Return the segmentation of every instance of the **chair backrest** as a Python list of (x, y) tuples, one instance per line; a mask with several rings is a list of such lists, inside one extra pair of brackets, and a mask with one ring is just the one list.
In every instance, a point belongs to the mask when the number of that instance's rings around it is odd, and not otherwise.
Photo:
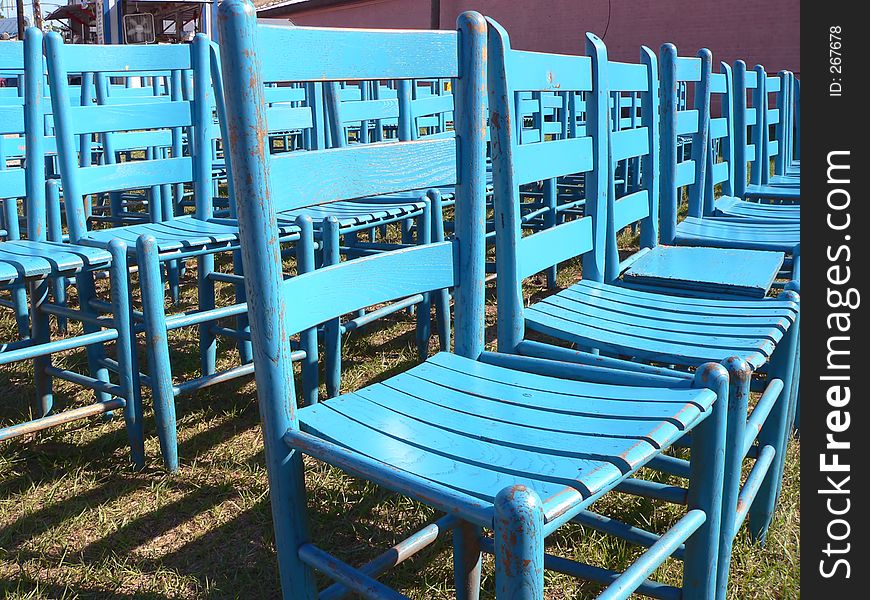
[(793, 139), (793, 153), (790, 155), (792, 160), (800, 160), (801, 125), (801, 105), (800, 96), (801, 82), (793, 73), (792, 79), (793, 83), (793, 112), (794, 116), (792, 125)]
[[(454, 133), (446, 127), (453, 110), (453, 97), (445, 88), (443, 80), (396, 80), (391, 87), (380, 81), (362, 81), (351, 87), (334, 82), (325, 87), (327, 114), (330, 130), (330, 143), (336, 147), (348, 142), (348, 129), (352, 129), (358, 142), (381, 141), (394, 137), (402, 142), (437, 135), (450, 138)], [(390, 134), (394, 127), (395, 135)]]
[[(600, 70), (606, 60), (606, 48), (596, 36), (587, 33), (587, 56), (572, 56), (512, 50), (507, 32), (495, 21), (489, 20), (488, 59), (490, 129), (495, 211), (498, 329), (499, 351), (512, 351), (523, 338), (523, 307), (522, 280), (556, 263), (583, 255), (583, 276), (601, 281), (604, 269), (604, 213), (607, 191), (607, 162), (606, 134), (608, 105)], [(521, 232), (521, 186), (528, 183), (586, 172), (586, 204), (584, 217), (525, 236)], [(545, 111), (547, 106), (539, 94), (562, 93), (570, 105), (556, 114), (566, 122), (565, 135), (541, 134), (542, 119), (525, 119), (529, 110)], [(584, 115), (585, 127), (577, 127), (579, 112)], [(538, 133), (524, 135), (529, 127)]]
[[(659, 170), (661, 178), (660, 189), (660, 239), (663, 244), (672, 244), (676, 235), (677, 215), (684, 191), (688, 191), (689, 215), (695, 217), (703, 217), (704, 183), (707, 171), (707, 153), (705, 149), (707, 126), (709, 122), (710, 80), (710, 63), (712, 56), (706, 48), (701, 49), (696, 56), (679, 56), (674, 44), (663, 44), (660, 50), (661, 75), (659, 89), (660, 117), (661, 130)], [(680, 88), (686, 89), (687, 99), (682, 103), (675, 90)], [(721, 87), (721, 77), (716, 84)], [(688, 146), (688, 151), (683, 151), (684, 146)]]
[(754, 70), (748, 70), (745, 61), (737, 60), (733, 67), (733, 91), (734, 157), (734, 196), (743, 197), (750, 175), (752, 184), (762, 184), (764, 147), (766, 136), (764, 132), (765, 88), (766, 79), (763, 68), (757, 64)]
[[(705, 182), (703, 191), (702, 212), (705, 217), (715, 214), (716, 185), (721, 186), (721, 194), (728, 196), (734, 195), (735, 189), (734, 179), (735, 175), (735, 134), (736, 130), (734, 114), (734, 79), (732, 67), (723, 61), (719, 63), (719, 72), (710, 72), (710, 99), (704, 108), (709, 112), (708, 136)], [(720, 111), (719, 116), (713, 116), (713, 109), (718, 106)], [(706, 54), (702, 59), (702, 69), (706, 70)]]
[[(396, 117), (399, 123), (399, 140), (414, 140), (411, 126), (403, 127), (402, 123), (411, 121), (414, 102), (401, 100), (341, 101), (340, 81), (376, 81), (395, 80), (399, 87), (408, 87), (413, 79), (456, 78), (456, 33), (425, 32), (418, 41), (407, 32), (327, 30), (297, 27), (292, 35), (294, 43), (304, 45), (310, 37), (312, 44), (334, 43), (337, 47), (322, 49), (329, 54), (324, 58), (342, 64), (334, 54), (340, 50), (352, 55), (361, 53), (359, 48), (354, 49), (351, 44), (390, 43), (398, 53), (406, 53), (405, 62), (387, 61), (383, 73), (374, 62), (367, 66), (369, 72), (356, 72), (352, 69), (353, 61), (348, 59), (341, 76), (326, 80), (303, 68), (292, 68), (276, 55), (266, 54), (263, 63), (264, 82), (303, 85), (306, 89), (306, 107), (283, 103), (266, 107), (266, 127), (269, 132), (299, 128), (319, 121), (317, 86), (322, 86), (330, 135), (316, 141), (310, 147), (311, 152), (293, 153), (276, 153), (269, 156), (271, 178), (279, 192), (274, 198), (277, 210), (284, 211), (338, 200), (344, 193), (344, 177), (338, 177), (340, 170), (323, 166), (323, 176), (302, 166), (302, 162), (328, 160), (319, 156), (310, 159), (305, 156), (326, 147), (347, 145), (343, 128), (346, 123), (360, 120)], [(430, 143), (411, 146), (397, 144), (392, 150), (397, 161), (405, 162), (413, 151), (419, 161), (414, 171), (404, 174), (410, 178), (420, 177), (418, 189), (454, 184), (455, 170), (452, 164), (455, 146), (451, 136), (444, 139), (425, 139)], [(357, 180), (354, 198), (376, 194), (386, 184), (401, 189), (401, 179), (396, 172), (372, 173)], [(286, 35), (284, 28), (265, 26), (259, 36)], [(368, 144), (358, 145), (354, 159), (364, 164)], [(423, 49), (410, 48), (415, 41), (423, 44)], [(362, 58), (374, 58), (372, 51), (362, 53)], [(306, 181), (302, 186), (294, 183), (300, 177)], [(452, 63), (444, 62), (449, 55)]]
[(787, 153), (791, 143), (792, 97), (792, 73), (784, 70), (773, 76), (767, 75), (765, 81), (765, 133), (764, 146), (767, 169), (761, 172), (763, 183), (768, 183), (770, 175), (769, 162), (774, 160), (774, 173), (780, 175), (784, 173), (787, 165)]
[[(182, 90), (182, 79), (190, 74), (179, 70), (174, 70), (168, 73), (150, 73), (146, 75), (124, 76), (107, 72), (98, 72), (94, 74), (96, 94), (96, 104), (101, 106), (145, 104), (183, 101)], [(183, 135), (182, 126), (166, 129), (157, 129), (142, 131), (122, 131), (104, 132), (99, 137), (102, 142), (102, 164), (116, 164), (118, 160), (118, 153), (136, 150), (147, 150), (149, 154), (156, 149), (165, 148), (171, 149), (172, 156), (182, 156)], [(141, 80), (142, 87), (129, 87), (130, 80)], [(119, 79), (123, 79), (123, 83), (113, 82)]]
[[(213, 214), (211, 174), (212, 163), (211, 140), (213, 118), (208, 98), (211, 85), (209, 40), (203, 35), (196, 36), (191, 44), (140, 46), (122, 46), (66, 45), (58, 33), (49, 33), (45, 41), (60, 168), (64, 192), (67, 221), (72, 242), (80, 239), (86, 232), (86, 213), (84, 200), (88, 195), (106, 192), (145, 189), (160, 185), (193, 183), (197, 218), (206, 219)], [(123, 72), (130, 76), (157, 71), (193, 71), (193, 94), (167, 102), (73, 105), (68, 91), (70, 73), (90, 72), (99, 75)], [(80, 164), (74, 136), (125, 132), (170, 130), (188, 127), (190, 154), (164, 158), (162, 154), (151, 159), (99, 165)]]
[[(323, 29), (257, 25), (253, 6), (244, 0), (228, 0), (220, 6), (221, 60), (227, 111), (235, 116), (228, 123), (235, 190), (261, 411), (270, 470), (283, 467), (273, 462), (271, 452), (280, 450), (283, 432), (296, 425), (290, 335), (355, 309), (429, 290), (456, 286), (456, 352), (476, 358), (483, 349), (484, 212), (485, 198), (485, 115), (482, 107), (485, 61), (482, 38), (485, 24), (479, 15), (460, 16), (461, 37), (456, 31), (410, 31)], [(268, 111), (264, 81), (323, 82), (354, 80), (401, 80), (421, 77), (456, 78), (456, 122), (462, 135), (446, 139), (356, 144), (341, 148), (268, 154)], [(275, 213), (285, 208), (444, 185), (457, 184), (458, 221), (456, 241), (425, 245), (345, 262), (284, 280)]]
[(44, 125), (45, 101), (43, 88), (44, 82), (42, 67), (42, 32), (35, 28), (27, 28), (23, 42), (7, 42), (0, 44), (0, 70), (11, 72), (23, 72), (23, 77), (19, 78), (19, 84), (24, 83), (20, 102), (0, 104), (0, 136), (14, 135), (17, 144), (24, 140), (24, 162), (10, 167), (5, 159), (0, 166), (0, 200), (3, 200), (4, 210), (3, 220), (6, 228), (5, 239), (16, 239), (20, 236), (17, 203), (19, 199), (27, 199), (27, 235), (29, 239), (45, 240), (45, 184)]
[[(608, 133), (609, 169), (606, 220), (605, 281), (615, 280), (621, 271), (618, 250), (618, 232), (628, 226), (639, 222), (641, 248), (654, 247), (658, 242), (660, 187), (659, 154), (660, 150), (658, 62), (654, 53), (645, 46), (640, 48), (640, 63), (609, 61), (602, 66), (606, 74), (602, 77), (613, 113)], [(616, 170), (620, 163), (624, 165), (622, 175), (628, 184), (618, 191), (616, 185)], [(679, 98), (674, 87), (674, 99)]]

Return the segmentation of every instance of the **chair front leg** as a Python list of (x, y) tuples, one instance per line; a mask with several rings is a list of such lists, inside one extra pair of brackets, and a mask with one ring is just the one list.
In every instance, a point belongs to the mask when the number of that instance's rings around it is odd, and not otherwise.
[[(42, 310), (42, 306), (47, 302), (49, 286), (48, 280), (43, 279), (30, 284), (31, 310), (33, 325), (32, 337), (34, 345), (44, 345), (50, 343), (50, 330), (49, 315)], [(46, 354), (34, 358), (34, 380), (36, 391), (36, 400), (35, 413), (40, 417), (48, 416), (53, 408), (53, 399), (52, 378), (45, 369), (51, 366), (51, 354)], [(23, 292), (24, 287), (20, 286)]]
[(112, 265), (110, 273), (113, 316), (118, 333), (116, 347), (119, 383), (126, 400), (124, 415), (129, 443), (131, 448), (131, 458), (136, 470), (144, 469), (144, 436), (142, 416), (141, 389), (136, 351), (137, 346), (128, 281), (127, 247), (119, 239), (110, 241), (109, 250), (112, 256)]
[(495, 579), (497, 600), (542, 600), (544, 596), (544, 516), (541, 500), (535, 492), (519, 484), (500, 491), (494, 502), (494, 536), (496, 572)]
[[(788, 330), (771, 357), (768, 378), (783, 380), (783, 390), (758, 435), (759, 446), (771, 445), (775, 450), (773, 462), (752, 505), (749, 516), (749, 529), (751, 537), (764, 543), (781, 488), (785, 464), (785, 458), (791, 431), (790, 414), (792, 409), (793, 381), (797, 350), (799, 318)], [(798, 295), (791, 291), (786, 291), (779, 295), (778, 299), (784, 299), (798, 301)]]
[(173, 387), (164, 305), (164, 291), (157, 245), (154, 236), (146, 235), (137, 239), (137, 259), (139, 268), (146, 341), (146, 351), (149, 367), (149, 375), (161, 452), (163, 456), (165, 468), (171, 472), (178, 471), (178, 461), (175, 398)]

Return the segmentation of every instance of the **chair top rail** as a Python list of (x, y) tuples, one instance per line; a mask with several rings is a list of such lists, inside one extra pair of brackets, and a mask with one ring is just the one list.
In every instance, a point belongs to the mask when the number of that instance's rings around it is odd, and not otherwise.
[(192, 68), (191, 44), (131, 45), (97, 45), (65, 44), (64, 49), (64, 65), (67, 71), (73, 73), (91, 72), (96, 73), (101, 72), (116, 76), (150, 76), (153, 72), (164, 73), (170, 70), (184, 70)]
[(285, 51), (263, 53), (260, 58), (264, 82), (293, 81), (342, 81), (391, 79), (450, 78), (458, 76), (457, 49), (458, 37), (456, 31), (393, 30), (290, 27), (260, 25), (257, 31), (260, 47), (281, 48)]

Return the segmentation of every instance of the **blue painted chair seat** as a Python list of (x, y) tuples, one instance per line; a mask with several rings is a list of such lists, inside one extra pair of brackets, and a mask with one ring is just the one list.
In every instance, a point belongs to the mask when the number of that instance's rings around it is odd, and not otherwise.
[(333, 216), (337, 218), (341, 227), (351, 227), (365, 225), (374, 225), (380, 222), (409, 217), (421, 212), (425, 204), (418, 199), (426, 192), (422, 192), (415, 194), (396, 194), (391, 196), (349, 201), (341, 201), (301, 208), (279, 213), (279, 219), (291, 222), (301, 215), (307, 215), (316, 223), (327, 217)]
[[(483, 501), (482, 505), (464, 508), (489, 511), (497, 492), (519, 483), (534, 489), (544, 501), (545, 518), (552, 519), (599, 493), (613, 487), (677, 439), (710, 409), (716, 396), (708, 389), (637, 388), (567, 380), (512, 370), (441, 352), (413, 369), (357, 391), (300, 409), (298, 413), (302, 432), (345, 447), (347, 459), (341, 466), (348, 471), (365, 473), (367, 478), (387, 488), (414, 486), (412, 495), (431, 504), (427, 490), (458, 490)], [(290, 429), (284, 441), (307, 454), (318, 457), (317, 446)], [(375, 476), (364, 466), (372, 460), (388, 468), (391, 478)], [(457, 506), (437, 506), (454, 513)]]
[(135, 252), (136, 242), (139, 236), (149, 234), (155, 237), (160, 252), (198, 248), (236, 243), (239, 235), (238, 226), (198, 219), (191, 216), (183, 216), (174, 219), (157, 223), (144, 223), (108, 229), (90, 231), (80, 240), (81, 244), (98, 247), (106, 247), (112, 238), (118, 238), (126, 244), (129, 252)]
[(739, 248), (776, 251), (791, 253), (800, 242), (800, 223), (778, 223), (768, 224), (744, 219), (725, 217), (687, 217), (677, 225), (675, 243), (679, 245), (712, 246), (727, 248)]
[(698, 365), (709, 361), (720, 362), (731, 356), (739, 356), (756, 369), (765, 363), (797, 315), (797, 306), (792, 302), (772, 300), (712, 300), (666, 295), (584, 280), (538, 302), (525, 309), (526, 325), (531, 329), (562, 340), (588, 347), (622, 353), (630, 352), (638, 358), (684, 365)]
[(747, 187), (744, 195), (748, 198), (775, 198), (800, 200), (800, 188), (799, 183), (795, 186), (763, 185), (750, 184)]
[(769, 184), (779, 187), (779, 186), (798, 187), (800, 186), (800, 173), (788, 171), (781, 175), (774, 175), (770, 177)]
[(623, 272), (623, 284), (633, 286), (646, 286), (647, 291), (652, 291), (651, 286), (693, 291), (697, 293), (719, 293), (761, 299), (767, 295), (783, 264), (785, 256), (780, 252), (739, 249), (714, 248), (695, 246), (669, 246), (659, 245), (644, 253), (639, 253), (630, 267)]
[(722, 196), (715, 201), (715, 209), (718, 215), (760, 220), (783, 221), (800, 222), (800, 204), (771, 204), (747, 201), (733, 196)]
[(0, 283), (10, 283), (30, 279), (38, 279), (58, 275), (72, 275), (86, 270), (108, 266), (111, 262), (111, 255), (105, 250), (57, 242), (38, 242), (30, 240), (13, 240), (0, 243)]

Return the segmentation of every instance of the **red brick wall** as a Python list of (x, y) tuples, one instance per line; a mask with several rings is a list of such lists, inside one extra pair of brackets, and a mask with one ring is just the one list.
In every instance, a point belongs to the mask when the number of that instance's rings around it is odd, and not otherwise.
[[(589, 30), (604, 38), (612, 59), (638, 61), (640, 44), (645, 44), (656, 50), (664, 42), (676, 43), (681, 55), (693, 55), (702, 46), (708, 47), (716, 60), (734, 61), (742, 57), (750, 67), (761, 62), (770, 73), (786, 68), (800, 74), (799, 1), (795, 0), (557, 0), (537, 1), (507, 0), (441, 0), (441, 27), (452, 27), (457, 15), (464, 10), (476, 10), (499, 21), (510, 34), (513, 48), (577, 54), (583, 52), (583, 34)], [(430, 0), (364, 0), (343, 5), (288, 15), (298, 25), (354, 27), (402, 28), (430, 28)]]

